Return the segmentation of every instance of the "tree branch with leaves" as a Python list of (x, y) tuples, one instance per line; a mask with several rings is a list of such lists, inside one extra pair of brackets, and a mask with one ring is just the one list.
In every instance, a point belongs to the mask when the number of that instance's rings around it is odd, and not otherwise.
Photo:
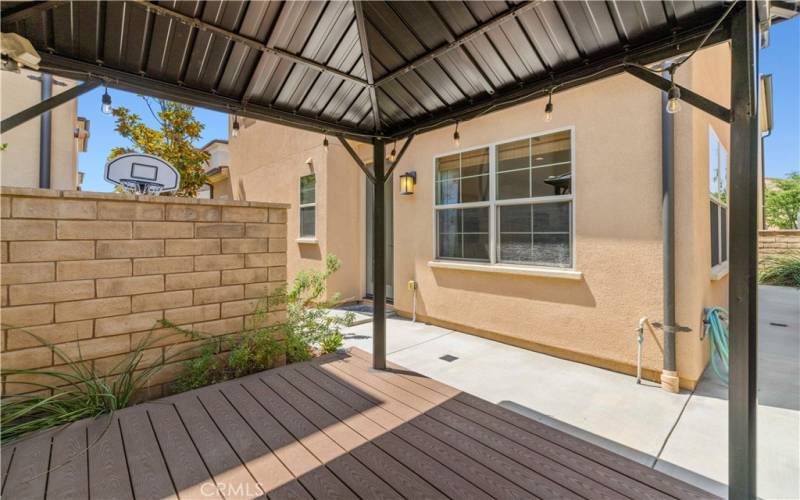
[(116, 122), (116, 131), (131, 142), (131, 147), (116, 147), (111, 150), (108, 160), (129, 153), (141, 153), (154, 155), (168, 162), (177, 169), (181, 177), (181, 185), (176, 194), (180, 196), (195, 197), (198, 191), (207, 181), (204, 167), (209, 159), (208, 153), (193, 147), (193, 141), (200, 139), (204, 126), (193, 115), (194, 107), (166, 100), (154, 99), (156, 107), (154, 111), (150, 98), (142, 96), (159, 125), (159, 129), (151, 128), (144, 123), (140, 116), (123, 107), (113, 108), (112, 112)]
[(785, 179), (776, 180), (772, 186), (765, 191), (764, 210), (768, 226), (780, 229), (800, 229), (800, 172), (793, 172)]

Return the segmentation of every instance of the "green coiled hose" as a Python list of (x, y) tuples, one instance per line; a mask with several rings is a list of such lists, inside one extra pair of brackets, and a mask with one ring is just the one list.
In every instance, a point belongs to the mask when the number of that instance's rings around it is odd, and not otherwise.
[(711, 350), (711, 360), (712, 368), (717, 377), (727, 385), (728, 381), (729, 359), (729, 351), (728, 310), (722, 307), (713, 307), (704, 309), (705, 318), (704, 322), (706, 327), (701, 338), (702, 341), (708, 333)]

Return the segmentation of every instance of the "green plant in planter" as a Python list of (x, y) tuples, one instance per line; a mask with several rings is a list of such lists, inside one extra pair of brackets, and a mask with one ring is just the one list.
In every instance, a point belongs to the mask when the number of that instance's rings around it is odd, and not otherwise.
[(325, 271), (309, 270), (300, 271), (287, 290), (271, 298), (285, 301), (287, 314), (284, 330), (286, 335), (287, 355), (287, 362), (305, 361), (313, 355), (311, 349), (316, 347), (323, 353), (334, 351), (342, 345), (341, 328), (351, 326), (356, 316), (351, 311), (339, 317), (331, 314), (327, 309), (336, 304), (340, 294), (335, 294), (326, 301), (320, 300), (326, 290), (328, 278), (341, 268), (341, 262), (335, 255), (327, 254)]
[(760, 283), (781, 286), (800, 287), (800, 252), (795, 252), (786, 254), (769, 256), (763, 259), (761, 263), (758, 278)]
[[(118, 410), (132, 404), (135, 391), (141, 387), (164, 366), (165, 360), (161, 359), (144, 368), (140, 367), (144, 352), (162, 337), (154, 338), (153, 331), (106, 373), (99, 373), (91, 363), (85, 363), (81, 355), (79, 341), (77, 357), (73, 357), (61, 348), (30, 332), (21, 330), (52, 350), (55, 356), (67, 369), (40, 368), (34, 369), (11, 369), (3, 368), (0, 372), (5, 381), (7, 377), (26, 376), (28, 380), (13, 383), (29, 385), (32, 393), (10, 396), (3, 399), (0, 414), (0, 439), (4, 442), (18, 437), (26, 433), (60, 425)], [(53, 380), (49, 383), (38, 381), (44, 378)]]

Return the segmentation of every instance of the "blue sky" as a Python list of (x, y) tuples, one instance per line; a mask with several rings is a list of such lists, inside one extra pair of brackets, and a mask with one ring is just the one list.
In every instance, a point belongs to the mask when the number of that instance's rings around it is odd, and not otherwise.
[(772, 134), (765, 139), (765, 172), (767, 177), (782, 177), (793, 171), (800, 171), (800, 16), (772, 27), (770, 35), (770, 47), (761, 51), (759, 63), (760, 74), (773, 74), (773, 92), (774, 124)]
[[(770, 177), (781, 177), (800, 169), (800, 72), (800, 16), (792, 20), (781, 23), (772, 28), (769, 48), (762, 51), (760, 58), (760, 72), (773, 74), (774, 104), (774, 127), (772, 135), (765, 140), (766, 175)], [(80, 170), (85, 172), (84, 189), (90, 191), (109, 191), (114, 187), (103, 180), (103, 168), (108, 154), (112, 147), (128, 145), (128, 141), (119, 136), (114, 130), (113, 116), (101, 114), (100, 107), (103, 88), (99, 88), (80, 97), (78, 102), (79, 114), (91, 120), (91, 135), (88, 152), (79, 154)], [(202, 139), (197, 142), (197, 146), (201, 146), (210, 140), (218, 138), (227, 139), (227, 119), (225, 114), (196, 107), (195, 114), (205, 126)], [(132, 93), (109, 89), (114, 106), (125, 106), (140, 115), (149, 125), (157, 129), (157, 124), (140, 97)]]
[[(114, 117), (101, 112), (101, 98), (105, 89), (100, 87), (78, 98), (78, 115), (88, 118), (91, 122), (90, 137), (88, 151), (79, 155), (79, 169), (86, 174), (81, 188), (87, 191), (110, 191), (115, 187), (103, 179), (103, 171), (108, 155), (112, 148), (119, 146), (130, 146), (130, 142), (114, 131), (115, 123)], [(201, 139), (196, 142), (196, 146), (202, 146), (212, 139), (227, 139), (227, 115), (201, 108), (195, 108), (195, 115), (205, 126)], [(124, 106), (136, 113), (150, 126), (157, 129), (158, 124), (139, 95), (109, 88), (113, 107)]]

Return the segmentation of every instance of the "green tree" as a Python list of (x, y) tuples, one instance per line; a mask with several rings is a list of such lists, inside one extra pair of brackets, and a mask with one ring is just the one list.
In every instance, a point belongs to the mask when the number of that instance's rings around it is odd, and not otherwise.
[(160, 129), (154, 129), (146, 125), (138, 115), (123, 107), (114, 107), (112, 112), (116, 121), (116, 131), (131, 142), (131, 147), (114, 147), (108, 156), (109, 160), (121, 155), (135, 152), (154, 155), (170, 163), (180, 172), (181, 184), (176, 194), (180, 196), (195, 197), (199, 188), (207, 182), (204, 167), (209, 158), (209, 154), (196, 148), (191, 143), (200, 138), (204, 127), (193, 115), (194, 107), (166, 100), (154, 99), (158, 110), (153, 110), (150, 98), (142, 96), (151, 112), (159, 124)]
[(800, 229), (798, 226), (798, 217), (800, 217), (800, 172), (793, 172), (785, 179), (776, 180), (774, 186), (770, 187), (765, 193), (764, 211), (768, 225), (776, 227), (780, 229)]

